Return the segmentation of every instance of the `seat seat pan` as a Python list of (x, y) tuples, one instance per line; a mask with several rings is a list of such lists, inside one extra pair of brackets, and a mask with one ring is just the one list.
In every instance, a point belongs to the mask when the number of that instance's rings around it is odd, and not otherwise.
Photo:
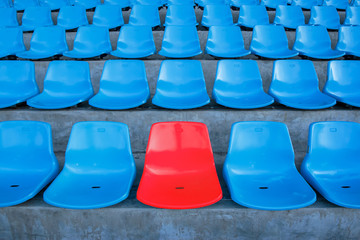
[(44, 92), (28, 100), (27, 104), (32, 107), (42, 109), (56, 109), (67, 108), (73, 106), (74, 106), (89, 99), (92, 95), (82, 96), (52, 96)]
[(52, 57), (56, 55), (62, 55), (62, 51), (58, 52), (57, 51), (49, 52), (45, 52), (35, 51), (30, 49), (30, 50), (22, 52), (16, 54), (17, 57), (25, 59), (41, 59), (48, 58)]
[(324, 94), (319, 91), (314, 93), (310, 95), (291, 97), (275, 96), (276, 101), (286, 106), (299, 109), (306, 109), (311, 110), (327, 108), (332, 106), (336, 104), (336, 100)]
[(166, 96), (159, 93), (156, 93), (152, 100), (152, 103), (160, 107), (172, 109), (191, 109), (201, 107), (210, 103), (210, 99), (207, 95), (201, 96), (193, 96), (195, 95), (176, 97), (171, 96), (170, 97), (171, 93)]
[(143, 92), (145, 93), (141, 93), (130, 96), (126, 95), (123, 96), (125, 97), (120, 97), (121, 93), (119, 93), (119, 96), (109, 96), (102, 93), (99, 93), (89, 100), (89, 104), (92, 106), (103, 109), (116, 110), (135, 108), (141, 105), (146, 103), (148, 98), (147, 93)]
[[(140, 49), (142, 50), (134, 49), (118, 49), (109, 53), (112, 55), (121, 58), (141, 58), (150, 56), (156, 53), (156, 49), (151, 47), (151, 49)], [(134, 51), (135, 50), (137, 51)]]
[(273, 103), (274, 99), (270, 96), (264, 92), (259, 92), (252, 94), (243, 95), (239, 94), (230, 94), (227, 92), (225, 90), (223, 94), (217, 92), (215, 98), (217, 103), (224, 106), (237, 109), (251, 109), (264, 107), (269, 105)]
[(274, 59), (289, 58), (297, 56), (299, 53), (296, 51), (288, 49), (281, 49), (283, 50), (275, 49), (274, 47), (273, 51), (271, 51), (265, 50), (267, 51), (259, 50), (252, 50), (252, 51), (254, 54), (262, 57)]
[(347, 97), (346, 96), (342, 97), (338, 97), (331, 95), (333, 97), (338, 101), (355, 107), (360, 107), (360, 98), (359, 96)]
[(330, 59), (339, 58), (345, 55), (345, 53), (341, 51), (330, 49), (332, 50), (317, 52), (312, 53), (300, 52), (300, 55), (304, 55), (311, 58), (322, 59)]
[(233, 48), (226, 50), (224, 49), (208, 48), (207, 47), (206, 52), (209, 54), (213, 56), (225, 58), (234, 58), (246, 56), (250, 54), (252, 53), (250, 52), (252, 51), (241, 48), (237, 49)]
[(178, 51), (171, 50), (161, 49), (158, 54), (166, 57), (173, 58), (182, 58), (193, 57), (202, 54), (202, 53), (201, 49), (192, 49), (176, 50)]
[(111, 50), (107, 51), (98, 51), (93, 49), (94, 51), (89, 52), (74, 50), (64, 52), (63, 55), (67, 57), (73, 58), (77, 59), (76, 58), (82, 59), (80, 58), (90, 58), (97, 57), (103, 54), (107, 54), (110, 53)]

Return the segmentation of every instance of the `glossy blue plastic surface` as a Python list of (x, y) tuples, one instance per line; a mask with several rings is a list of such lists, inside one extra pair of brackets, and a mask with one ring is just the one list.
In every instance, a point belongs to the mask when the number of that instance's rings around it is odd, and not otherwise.
[(167, 26), (165, 29), (163, 38), (162, 43), (162, 47), (158, 54), (166, 57), (175, 58), (183, 58), (192, 57), (201, 54), (202, 52), (198, 35), (197, 30), (195, 26)]
[(349, 6), (346, 10), (346, 17), (343, 24), (346, 25), (360, 25), (360, 9), (359, 7), (355, 7)]
[(337, 8), (338, 9), (340, 9), (345, 10), (346, 8), (349, 4), (349, 0), (323, 0), (323, 6), (333, 6)]
[(153, 27), (159, 26), (161, 24), (160, 19), (158, 8), (157, 6), (151, 5), (134, 5), (131, 11), (129, 19), (129, 25), (138, 25), (136, 26), (143, 25), (147, 25)]
[(146, 75), (144, 62), (139, 60), (110, 60), (105, 62), (103, 72), (100, 81), (100, 86), (99, 93), (89, 100), (90, 105), (98, 108), (105, 109), (117, 110), (134, 108), (146, 103), (150, 96), (150, 93)]
[(206, 5), (204, 8), (201, 24), (201, 25), (206, 27), (215, 26), (232, 25), (234, 24), (231, 10), (229, 5), (221, 4), (217, 4), (219, 5)]
[(24, 202), (32, 198), (37, 194), (48, 184), (55, 178), (58, 173), (59, 169), (58, 163), (53, 151), (51, 130), (51, 126), (47, 123), (32, 121), (6, 121), (0, 123), (0, 207), (4, 207), (16, 205)]
[(360, 35), (360, 26), (341, 26), (338, 33), (339, 34), (338, 41), (336, 48), (336, 50), (345, 52), (347, 56), (348, 55), (352, 55), (358, 57), (360, 57), (360, 41), (359, 43)]
[(75, 37), (73, 50), (64, 52), (63, 55), (72, 58), (89, 58), (96, 57), (101, 55), (110, 53), (112, 51), (112, 47), (110, 42), (109, 29), (104, 27), (90, 26), (82, 26), (79, 27)]
[(59, 26), (65, 28), (66, 30), (78, 28), (78, 27), (88, 25), (88, 21), (86, 13), (86, 9), (80, 6), (65, 6), (61, 8), (60, 8), (57, 20), (57, 26)]
[(60, 9), (60, 8), (71, 4), (67, 1), (69, 0), (39, 0), (40, 6), (46, 6), (50, 8), (51, 10), (55, 10)]
[(256, 5), (260, 4), (260, 1), (258, 0), (230, 0), (229, 2), (230, 6), (237, 7), (239, 8), (245, 5)]
[(209, 31), (208, 36), (205, 52), (213, 56), (227, 58), (235, 58), (245, 56), (251, 54), (251, 50), (245, 50), (244, 43), (240, 27), (232, 25), (234, 26), (214, 26), (210, 27)]
[(204, 7), (207, 5), (214, 5), (223, 4), (227, 4), (227, 1), (225, 0), (195, 0), (195, 3), (199, 6), (203, 8)]
[(174, 109), (191, 109), (203, 106), (209, 103), (210, 99), (206, 91), (206, 86), (202, 68), (200, 61), (194, 60), (164, 60), (161, 65), (157, 85), (156, 92), (152, 100), (152, 103), (163, 108)]
[(10, 55), (14, 55), (19, 52), (25, 51), (26, 49), (23, 40), (23, 33), (21, 27), (15, 27), (11, 28), (0, 28), (0, 58), (5, 57)]
[(298, 55), (298, 51), (290, 50), (288, 46), (288, 41), (287, 36), (285, 30), (283, 26), (271, 25), (256, 25), (253, 30), (252, 40), (251, 42), (250, 49), (252, 53), (262, 57), (269, 58), (288, 58), (293, 57)]
[(74, 5), (76, 6), (78, 5), (83, 7), (87, 9), (91, 9), (96, 7), (101, 4), (101, 0), (74, 0)]
[(232, 125), (229, 147), (223, 169), (223, 175), (231, 194), (232, 200), (241, 205), (251, 208), (266, 210), (287, 210), (300, 208), (308, 206), (312, 204), (316, 201), (316, 194), (306, 182), (296, 169), (294, 152), (288, 130), (285, 124), (277, 122), (239, 122)]
[(13, 8), (0, 8), (0, 27), (17, 27), (19, 24), (17, 18), (17, 13), (15, 9)]
[(26, 8), (22, 17), (22, 25), (23, 31), (33, 31), (35, 28), (45, 26), (52, 26), (53, 24), (52, 18), (51, 16), (51, 12), (50, 8), (46, 7), (29, 7), (27, 8)]
[(18, 11), (24, 10), (29, 7), (39, 6), (39, 1), (37, 0), (14, 0), (14, 8)]
[(39, 89), (35, 80), (35, 70), (34, 63), (29, 61), (0, 61), (0, 108), (4, 108), (12, 106), (19, 103), (23, 102), (39, 93)]
[(336, 8), (332, 6), (313, 6), (311, 9), (311, 14), (309, 22), (309, 25), (320, 25), (324, 26), (328, 29), (335, 30), (339, 28), (340, 26), (340, 17), (338, 13)]
[(21, 58), (28, 59), (40, 59), (52, 57), (56, 55), (62, 55), (62, 53), (68, 50), (66, 39), (65, 29), (61, 27), (55, 26), (49, 27), (40, 27), (36, 28), (32, 36), (30, 43), (30, 50), (22, 52), (16, 54), (16, 56)]
[(352, 1), (351, 5), (356, 7), (359, 6), (360, 6), (360, 1), (358, 0), (352, 0)]
[(360, 61), (355, 61), (347, 60), (345, 61), (330, 61), (328, 65), (328, 79), (323, 90), (324, 93), (336, 99), (336, 100), (355, 107), (360, 107), (360, 84), (359, 80), (360, 72)]
[(313, 5), (314, 6), (317, 6), (318, 4), (318, 0), (292, 0), (291, 5), (295, 6), (299, 6), (304, 9), (311, 9)]
[(345, 55), (345, 53), (340, 51), (334, 50), (331, 47), (331, 40), (326, 27), (322, 26), (299, 26), (296, 31), (296, 37), (293, 49), (299, 51), (300, 55), (304, 55), (312, 58), (321, 59), (330, 59), (337, 58), (341, 57)]
[(305, 25), (305, 18), (302, 10), (300, 6), (291, 6), (279, 5), (276, 10), (276, 13), (274, 21), (275, 24), (284, 26), (285, 28), (294, 29), (301, 25)]
[(44, 89), (42, 93), (28, 100), (27, 104), (32, 107), (42, 109), (58, 109), (70, 107), (87, 100), (93, 96), (93, 90), (90, 78), (89, 64), (84, 61), (52, 61), (49, 65), (44, 81)]
[(131, 149), (129, 131), (126, 124), (114, 122), (81, 122), (73, 125), (65, 156), (65, 164), (63, 169), (59, 175), (44, 193), (44, 201), (50, 204), (58, 207), (76, 209), (89, 209), (107, 207), (119, 203), (127, 198), (136, 175), (136, 169)]
[(336, 100), (322, 93), (319, 89), (319, 81), (312, 61), (308, 60), (279, 60), (274, 62), (272, 81), (269, 90), (269, 94), (273, 96), (277, 102), (289, 107), (308, 110), (328, 108), (336, 104)]
[(167, 11), (165, 21), (165, 26), (169, 26), (171, 25), (175, 26), (194, 25), (194, 26), (198, 25), (195, 14), (194, 7), (191, 5), (169, 5)]
[(166, 6), (167, 5), (169, 6), (174, 5), (188, 5), (193, 6), (195, 5), (194, 0), (167, 0)]
[(308, 152), (301, 166), (301, 173), (311, 186), (315, 189), (324, 197), (329, 201), (340, 206), (350, 208), (360, 208), (360, 193), (359, 189), (360, 185), (359, 169), (360, 137), (360, 127), (359, 123), (351, 122), (317, 122), (310, 125), (309, 133)]
[(131, 6), (131, 1), (129, 0), (104, 0), (104, 4), (107, 5), (107, 4), (112, 5), (117, 5), (123, 8), (126, 8)]
[(124, 21), (122, 13), (122, 9), (120, 6), (112, 5), (98, 5), (95, 10), (93, 17), (93, 25), (95, 26), (106, 27), (110, 29), (119, 27), (120, 26), (124, 25)]
[(216, 102), (221, 105), (232, 108), (241, 109), (253, 109), (268, 106), (274, 102), (273, 98), (264, 92), (262, 85), (262, 80), (258, 66), (256, 61), (250, 60), (222, 60), (218, 62), (216, 76), (212, 94)]
[(151, 27), (149, 26), (140, 26), (124, 25), (120, 30), (119, 38), (118, 39), (117, 46), (116, 50), (111, 52), (110, 54), (117, 57), (124, 58), (143, 58), (152, 55), (156, 52), (156, 49)]
[(261, 0), (261, 4), (266, 6), (266, 7), (275, 9), (278, 7), (276, 6), (283, 5), (287, 5), (287, 0)]
[(12, 1), (8, 0), (0, 0), (0, 8), (11, 8), (12, 6)]
[(132, 0), (132, 4), (135, 5), (150, 5), (154, 6), (161, 7), (165, 4), (164, 3), (162, 0)]
[(258, 25), (264, 25), (269, 24), (269, 18), (268, 14), (264, 5), (243, 5), (242, 7), (241, 5), (239, 12), (239, 16), (237, 24), (238, 25), (250, 28), (256, 27), (254, 26)]

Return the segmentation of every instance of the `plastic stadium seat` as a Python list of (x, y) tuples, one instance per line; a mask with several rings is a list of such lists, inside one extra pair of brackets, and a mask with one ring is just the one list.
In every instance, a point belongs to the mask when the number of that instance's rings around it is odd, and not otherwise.
[(150, 26), (136, 26), (126, 25), (121, 28), (117, 44), (117, 49), (109, 54), (117, 57), (124, 58), (142, 58), (147, 57), (154, 54), (156, 50), (155, 44), (151, 28)]
[(230, 0), (229, 2), (230, 6), (240, 8), (243, 6), (248, 5), (246, 6), (251, 5), (257, 5), (261, 2), (258, 0)]
[(0, 207), (5, 207), (20, 204), (32, 198), (37, 194), (57, 176), (59, 169), (58, 163), (53, 151), (51, 131), (51, 127), (48, 123), (33, 121), (6, 121), (0, 123), (0, 156), (1, 160), (0, 167)]
[(122, 13), (122, 8), (118, 6), (114, 5), (98, 5), (95, 10), (93, 17), (93, 25), (102, 27), (106, 27), (110, 29), (119, 27), (123, 25), (124, 25), (124, 21)]
[(145, 70), (145, 66), (143, 62), (139, 60), (110, 60), (105, 63), (104, 68), (100, 82), (100, 86), (99, 93), (89, 100), (90, 105), (98, 108), (105, 109), (118, 110), (134, 108), (146, 103), (150, 96), (150, 93)]
[(17, 13), (15, 9), (13, 8), (0, 8), (0, 27), (15, 27), (19, 26), (19, 24), (17, 18)]
[(324, 93), (334, 98), (338, 101), (356, 107), (360, 107), (360, 96), (358, 76), (360, 76), (360, 61), (355, 61), (347, 60), (345, 61), (330, 61), (328, 65), (328, 79), (323, 90)]
[(251, 40), (250, 50), (255, 54), (262, 57), (271, 58), (288, 58), (293, 57), (298, 55), (298, 51), (290, 50), (288, 47), (288, 41), (287, 36), (285, 30), (283, 26), (271, 25), (256, 25), (253, 30), (252, 41)]
[(65, 156), (65, 164), (63, 169), (59, 175), (44, 193), (44, 201), (50, 204), (58, 207), (76, 209), (89, 209), (105, 207), (113, 205), (125, 200), (128, 196), (136, 174), (136, 169), (131, 149), (129, 131), (126, 124), (114, 122), (81, 122), (74, 125), (71, 132)]
[(232, 125), (229, 147), (223, 169), (223, 175), (231, 194), (232, 200), (241, 205), (251, 208), (266, 210), (287, 210), (300, 208), (308, 206), (312, 204), (316, 201), (316, 194), (299, 173), (296, 168), (294, 152), (288, 130), (285, 124), (277, 122), (239, 122)]
[(152, 5), (158, 7), (162, 7), (164, 4), (162, 0), (132, 0), (134, 6), (135, 5)]
[(283, 5), (287, 5), (287, 0), (261, 0), (261, 4), (265, 5), (266, 7), (275, 9), (278, 7), (276, 6)]
[(0, 0), (0, 8), (9, 8), (14, 7), (11, 5), (13, 5), (11, 0)]
[(326, 29), (326, 27), (322, 26), (299, 26), (296, 31), (296, 37), (293, 49), (299, 51), (300, 55), (302, 55), (313, 58), (320, 59), (328, 59), (337, 58), (341, 57), (345, 55), (345, 53), (340, 51), (334, 50), (331, 47), (331, 40), (329, 35)]
[(32, 31), (36, 28), (39, 27), (48, 26), (52, 26), (53, 24), (52, 18), (51, 16), (51, 12), (50, 8), (46, 7), (30, 7), (26, 8), (22, 17), (22, 25), (23, 31)]
[(276, 15), (274, 21), (275, 24), (284, 26), (286, 28), (292, 29), (296, 29), (298, 26), (305, 25), (305, 16), (304, 18), (303, 12), (300, 6), (291, 6), (279, 5), (276, 10)]
[(72, 58), (90, 58), (99, 56), (110, 53), (112, 50), (109, 33), (108, 29), (104, 27), (90, 26), (83, 26), (79, 27), (75, 37), (74, 46), (73, 50), (71, 51), (64, 52), (63, 55)]
[(238, 25), (249, 28), (253, 28), (257, 25), (264, 25), (269, 24), (269, 17), (265, 6), (263, 5), (244, 5), (240, 7), (239, 16), (237, 24)]
[(309, 22), (309, 25), (322, 25), (329, 29), (335, 30), (339, 28), (340, 26), (340, 17), (335, 7), (331, 6), (313, 6), (311, 9), (311, 14)]
[(66, 6), (61, 8), (60, 9), (57, 20), (57, 25), (66, 29), (66, 30), (75, 29), (81, 26), (89, 25), (88, 21), (85, 8), (84, 8), (80, 6)]
[(360, 124), (353, 122), (317, 122), (310, 125), (308, 145), (308, 152), (301, 166), (301, 173), (311, 186), (330, 202), (343, 207), (352, 208), (360, 208), (360, 193), (359, 189), (360, 183), (360, 179), (358, 174), (359, 170), (359, 156)]
[(358, 0), (352, 0), (352, 4), (351, 5), (356, 7), (359, 6), (360, 6), (360, 1)]
[(166, 60), (162, 62), (156, 88), (155, 94), (152, 100), (152, 103), (160, 107), (171, 109), (191, 109), (201, 107), (209, 103), (210, 99), (206, 91), (206, 86), (202, 68), (200, 61), (194, 60)]
[(39, 0), (40, 6), (46, 6), (50, 8), (51, 10), (55, 10), (60, 9), (60, 8), (71, 4), (67, 1), (69, 0)]
[(61, 27), (55, 26), (49, 27), (40, 27), (36, 28), (32, 36), (30, 43), (30, 50), (22, 52), (16, 54), (16, 56), (21, 58), (28, 59), (38, 59), (49, 58), (58, 55), (62, 55), (62, 53), (68, 50), (66, 39), (65, 29)]
[(25, 101), (39, 93), (39, 90), (35, 80), (35, 74), (34, 63), (27, 61), (4, 61), (0, 61), (0, 108), (4, 108), (12, 106)]
[(204, 11), (202, 19), (201, 24), (206, 27), (214, 26), (233, 25), (233, 19), (231, 10), (229, 6), (230, 5), (220, 4), (218, 5), (207, 5), (204, 7)]
[(197, 30), (195, 26), (167, 26), (165, 29), (163, 38), (162, 43), (162, 47), (158, 54), (166, 57), (175, 58), (183, 58), (192, 57), (201, 54), (202, 52), (198, 35)]
[(274, 99), (263, 91), (262, 80), (256, 61), (250, 60), (222, 60), (218, 62), (216, 77), (213, 90), (213, 97), (218, 104), (231, 108), (242, 109), (251, 109), (264, 107), (273, 103)]
[(104, 4), (107, 5), (107, 4), (112, 5), (117, 5), (121, 7), (122, 8), (126, 8), (131, 6), (131, 1), (129, 0), (104, 0)]
[(222, 192), (217, 175), (210, 141), (206, 125), (202, 123), (190, 122), (160, 122), (152, 125), (149, 138), (145, 159), (144, 169), (137, 193), (137, 199), (144, 204), (159, 208), (176, 209), (186, 209), (204, 207), (215, 203), (222, 199)]
[(314, 6), (317, 6), (318, 4), (318, 0), (292, 0), (291, 5), (294, 6), (299, 6), (304, 9), (310, 9)]
[(129, 19), (129, 25), (138, 25), (136, 26), (143, 25), (148, 25), (152, 27), (160, 26), (161, 23), (160, 20), (159, 12), (157, 6), (151, 5), (134, 5), (131, 11)]
[(195, 0), (195, 2), (198, 6), (203, 8), (204, 7), (207, 5), (214, 5), (223, 4), (227, 4), (227, 1), (225, 0)]
[(205, 52), (213, 56), (227, 58), (235, 58), (245, 56), (251, 54), (251, 51), (245, 49), (242, 34), (240, 28), (237, 26), (212, 26), (209, 30), (207, 42)]
[(173, 26), (194, 25), (194, 26), (198, 25), (195, 14), (194, 7), (190, 5), (169, 5), (168, 8), (166, 15), (165, 22), (164, 26), (169, 26), (173, 25)]
[(350, 55), (358, 57), (360, 57), (360, 45), (359, 41), (360, 33), (360, 26), (341, 26), (339, 30), (339, 36), (338, 43), (336, 47), (336, 50), (345, 52), (347, 54), (345, 55)]
[(38, 0), (14, 0), (14, 7), (17, 11), (21, 11), (27, 9), (25, 8), (39, 6), (39, 4)]
[(49, 65), (44, 82), (44, 89), (42, 93), (28, 100), (27, 104), (32, 107), (42, 109), (58, 109), (70, 107), (87, 100), (94, 95), (90, 79), (90, 75), (89, 64), (84, 61), (52, 61)]
[(273, 75), (271, 84), (269, 90), (269, 94), (273, 96), (277, 102), (278, 102), (289, 107), (308, 110), (328, 108), (336, 104), (336, 100), (322, 93), (319, 89), (317, 75), (312, 61), (308, 60), (279, 60), (274, 62)]
[(74, 0), (74, 5), (76, 6), (78, 5), (83, 7), (87, 9), (91, 9), (96, 7), (101, 4), (101, 0)]
[(19, 27), (14, 27), (12, 28), (0, 28), (0, 58), (7, 57), (5, 56), (17, 55), (15, 54), (26, 50), (23, 40), (23, 33), (21, 28)]
[(167, 4), (165, 4), (169, 6), (174, 5), (188, 5), (193, 6), (195, 5), (194, 0), (167, 0)]
[(346, 17), (344, 23), (344, 25), (360, 25), (360, 8), (358, 7), (354, 7), (349, 6), (346, 10)]
[(338, 9), (340, 9), (345, 10), (346, 8), (349, 4), (349, 0), (323, 0), (323, 6), (333, 6), (337, 8)]

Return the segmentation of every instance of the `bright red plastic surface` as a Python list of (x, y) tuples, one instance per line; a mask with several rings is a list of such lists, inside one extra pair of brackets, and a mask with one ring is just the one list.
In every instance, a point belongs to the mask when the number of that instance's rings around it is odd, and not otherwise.
[(178, 209), (184, 209), (204, 207), (215, 203), (222, 199), (222, 192), (217, 175), (211, 146), (207, 128), (205, 124), (192, 122), (167, 122), (163, 123), (157, 123), (152, 126), (146, 153), (144, 170), (137, 193), (137, 199), (144, 204), (159, 208)]

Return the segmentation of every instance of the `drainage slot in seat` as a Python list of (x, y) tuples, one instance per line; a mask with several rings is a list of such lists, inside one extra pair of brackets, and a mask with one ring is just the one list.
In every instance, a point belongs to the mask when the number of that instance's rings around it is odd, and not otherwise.
[(184, 187), (175, 187), (175, 189), (180, 190), (180, 189), (184, 189)]
[(19, 185), (12, 185), (9, 187), (16, 188), (14, 187), (19, 187)]
[(102, 188), (99, 186), (94, 186), (91, 188), (96, 189)]
[(349, 186), (341, 186), (341, 188), (352, 188)]
[(265, 190), (269, 188), (267, 187), (259, 187), (259, 189)]

